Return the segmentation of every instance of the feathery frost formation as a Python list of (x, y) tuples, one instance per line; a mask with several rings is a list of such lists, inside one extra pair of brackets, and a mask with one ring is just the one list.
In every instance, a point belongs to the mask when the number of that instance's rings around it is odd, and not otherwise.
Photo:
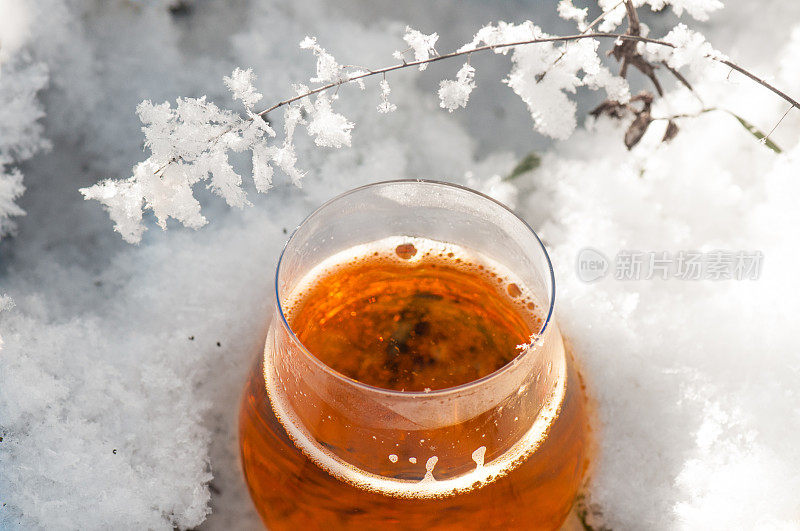
[(466, 107), (470, 95), (472, 91), (476, 86), (474, 80), (475, 70), (470, 64), (465, 63), (458, 72), (456, 76), (456, 80), (444, 80), (440, 82), (440, 87), (438, 93), (440, 100), (440, 106), (451, 112), (456, 109), (462, 107)]
[[(403, 39), (409, 45), (409, 50), (413, 52), (414, 61), (426, 61), (437, 54), (435, 47), (438, 37), (437, 33), (426, 35), (408, 26), (407, 25)], [(399, 51), (395, 51), (393, 55), (394, 58), (405, 61), (404, 56), (404, 52)], [(419, 70), (424, 71), (428, 65), (425, 63), (419, 65)]]
[(23, 175), (17, 165), (30, 158), (37, 152), (49, 146), (49, 142), (43, 137), (43, 126), (39, 121), (45, 114), (35, 96), (47, 85), (49, 78), (46, 65), (20, 50), (30, 43), (32, 36), (30, 29), (36, 11), (28, 6), (13, 8), (0, 2), (0, 97), (0, 240), (15, 229), (13, 217), (24, 215), (24, 211), (16, 202), (24, 192)]

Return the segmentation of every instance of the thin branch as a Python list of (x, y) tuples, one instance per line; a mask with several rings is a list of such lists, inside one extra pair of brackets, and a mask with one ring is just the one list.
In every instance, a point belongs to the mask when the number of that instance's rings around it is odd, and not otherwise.
[(641, 29), (637, 11), (633, 4), (632, 0), (624, 0), (628, 21), (629, 27), (628, 32), (632, 35), (641, 35)]
[(659, 81), (657, 75), (656, 77), (655, 72), (653, 72), (647, 75), (647, 76), (652, 82), (655, 87), (657, 92), (659, 96), (663, 96), (664, 92), (662, 87)]
[(666, 61), (662, 61), (661, 63), (678, 81), (691, 91), (694, 92), (694, 90), (692, 86), (686, 78), (676, 69), (670, 66)]
[[(626, 77), (629, 66), (633, 66), (651, 80), (659, 96), (663, 96), (663, 90), (656, 74), (653, 65), (638, 52), (635, 41), (629, 40), (616, 44), (610, 53), (620, 62), (620, 76), (624, 78)], [(625, 9), (628, 22), (628, 28), (624, 35), (633, 37), (641, 35), (641, 25), (639, 21), (638, 14), (632, 0), (624, 0)]]
[(794, 107), (790, 106), (784, 113), (778, 121), (773, 127), (767, 134), (764, 138), (762, 142), (766, 143), (771, 135), (785, 118), (791, 110)]
[[(618, 58), (620, 61), (620, 76), (626, 79), (628, 67), (630, 63), (630, 57), (635, 49), (633, 42), (629, 41), (626, 43), (621, 43), (613, 49), (615, 56), (619, 53)], [(626, 11), (628, 23), (628, 28), (625, 35), (637, 36), (640, 35), (640, 24), (638, 18), (638, 14), (631, 0), (623, 0)], [(659, 94), (662, 92), (659, 89)], [(648, 76), (652, 79), (654, 77)]]
[(710, 58), (733, 69), (765, 87), (788, 102), (794, 107), (800, 109), (800, 103), (789, 96), (788, 95), (765, 80), (756, 76), (745, 69), (726, 59), (713, 56), (707, 56)]

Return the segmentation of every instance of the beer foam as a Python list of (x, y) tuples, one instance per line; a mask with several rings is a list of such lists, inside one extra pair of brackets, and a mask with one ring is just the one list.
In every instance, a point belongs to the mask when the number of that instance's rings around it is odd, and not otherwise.
[[(450, 266), (483, 278), (491, 284), (497, 284), (501, 293), (516, 307), (520, 315), (528, 317), (533, 325), (535, 321), (541, 321), (540, 310), (545, 308), (537, 295), (508, 268), (499, 262), (482, 253), (453, 244), (427, 238), (406, 236), (391, 236), (379, 240), (357, 245), (331, 255), (313, 267), (285, 294), (281, 294), (281, 306), (287, 321), (291, 323), (291, 316), (302, 304), (305, 294), (311, 291), (319, 281), (342, 267), (358, 265), (368, 262), (383, 261), (412, 265), (425, 260), (440, 260)], [(540, 332), (541, 322), (536, 326), (530, 326), (536, 333)], [(412, 255), (406, 250), (409, 245), (414, 247), (415, 251)], [(399, 247), (405, 250), (398, 254)]]

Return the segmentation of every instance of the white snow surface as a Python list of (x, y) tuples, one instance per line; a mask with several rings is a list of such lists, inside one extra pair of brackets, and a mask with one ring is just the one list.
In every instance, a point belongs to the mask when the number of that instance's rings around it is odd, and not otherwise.
[[(260, 152), (256, 182), (245, 180), (239, 210), (198, 187), (202, 210), (177, 213), (205, 227), (196, 231), (168, 221), (169, 231), (147, 230), (138, 246), (124, 244), (98, 203), (84, 201), (77, 190), (109, 177), (125, 178), (144, 157), (137, 104), (203, 96), (225, 108), (231, 106), (227, 84), (246, 106), (291, 97), (293, 83), (332, 73), (316, 61), (324, 51), (346, 64), (374, 67), (391, 63), (407, 24), (442, 41), (466, 43), (490, 19), (522, 24), (527, 18), (552, 35), (562, 31), (554, 3), (512, 2), (511, 8), (472, 0), (429, 9), (426, 2), (408, 2), (409, 20), (399, 17), (386, 2), (186, 2), (178, 9), (169, 2), (22, 0), (0, 4), (0, 232), (13, 231), (0, 245), (0, 529), (252, 529), (258, 526), (239, 469), (235, 429), (240, 388), (263, 342), (270, 311), (275, 263), (289, 232), (316, 206), (338, 193), (364, 183), (400, 177), (426, 177), (470, 184), (511, 204), (536, 228), (550, 250), (557, 276), (556, 315), (575, 348), (596, 404), (599, 448), (587, 494), (594, 524), (612, 529), (800, 529), (800, 353), (794, 333), (800, 311), (800, 251), (800, 112), (790, 112), (771, 137), (784, 151), (779, 156), (755, 140), (728, 113), (712, 112), (679, 121), (680, 133), (670, 144), (660, 144), (666, 123), (657, 121), (631, 152), (622, 145), (625, 124), (588, 120), (568, 138), (539, 149), (543, 164), (510, 184), (501, 180), (526, 153), (519, 142), (542, 146), (532, 126), (528, 106), (497, 78), (482, 78), (482, 59), (473, 57), (477, 83), (466, 109), (452, 114), (439, 108), (438, 82), (453, 77), (463, 62), (391, 74), (392, 114), (377, 113), (380, 79), (367, 80), (366, 92), (342, 86), (334, 106), (357, 126), (326, 112), (340, 133), (300, 139), (280, 157)], [(711, 17), (701, 30), (714, 48), (756, 70), (797, 97), (800, 63), (800, 5), (764, 1), (758, 25), (770, 18), (770, 48), (762, 49), (762, 31), (750, 30), (751, 3), (728, 2), (716, 27), (717, 1), (668, 2), (696, 18)], [(762, 276), (756, 281), (580, 281), (575, 273), (576, 255), (587, 246), (613, 257), (619, 250), (760, 250), (764, 256)], [(788, 106), (758, 85), (726, 71), (711, 84), (695, 83), (699, 94), (768, 132)], [(695, 101), (685, 90), (670, 86), (670, 94), (653, 108), (653, 116), (667, 116)], [(316, 57), (296, 45), (312, 34), (324, 48)], [(676, 24), (644, 18), (652, 34), (664, 35)], [(482, 102), (495, 109), (478, 122), (465, 118)], [(232, 167), (249, 172), (250, 158), (233, 155)], [(582, 111), (565, 101), (559, 108), (569, 121)], [(489, 55), (508, 74), (510, 57)], [(269, 160), (290, 170), (273, 176)], [(556, 79), (557, 89), (572, 90), (569, 82)], [(588, 92), (592, 104), (605, 96)]]

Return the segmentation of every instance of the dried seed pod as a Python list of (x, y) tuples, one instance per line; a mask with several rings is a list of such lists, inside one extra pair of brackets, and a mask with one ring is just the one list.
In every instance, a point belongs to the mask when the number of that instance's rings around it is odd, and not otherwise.
[(673, 120), (669, 120), (665, 133), (662, 139), (662, 142), (668, 142), (672, 140), (677, 134), (679, 130), (678, 126)]
[(639, 142), (644, 135), (647, 129), (653, 120), (651, 116), (648, 107), (638, 113), (626, 132), (624, 138), (624, 143), (629, 150)]

